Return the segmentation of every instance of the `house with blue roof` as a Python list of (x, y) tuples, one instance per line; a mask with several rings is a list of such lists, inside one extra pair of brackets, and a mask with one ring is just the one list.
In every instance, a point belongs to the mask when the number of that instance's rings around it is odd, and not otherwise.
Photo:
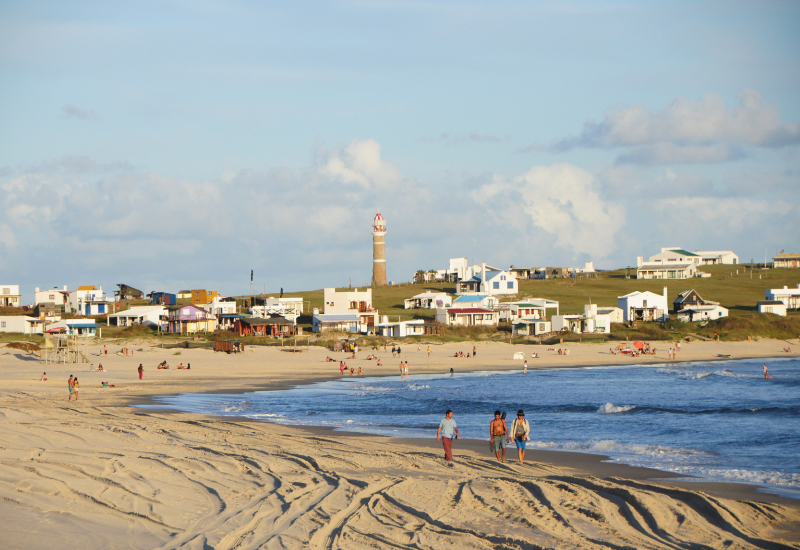
[(488, 309), (495, 309), (495, 308), (499, 302), (498, 298), (485, 294), (467, 294), (458, 296), (454, 299), (451, 307), (456, 308), (473, 308), (480, 307)]
[(514, 295), (519, 291), (517, 279), (506, 270), (488, 269), (484, 262), (480, 271), (470, 278), (457, 282), (456, 290), (456, 294)]

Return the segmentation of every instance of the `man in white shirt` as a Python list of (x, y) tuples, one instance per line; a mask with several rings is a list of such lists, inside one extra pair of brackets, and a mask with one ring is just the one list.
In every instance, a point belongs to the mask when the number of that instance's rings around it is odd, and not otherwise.
[(453, 465), (452, 447), (452, 440), (459, 436), (457, 425), (453, 417), (453, 411), (448, 409), (445, 418), (441, 420), (440, 425), (437, 431), (437, 441), (441, 439), (445, 453), (445, 459), (450, 467)]

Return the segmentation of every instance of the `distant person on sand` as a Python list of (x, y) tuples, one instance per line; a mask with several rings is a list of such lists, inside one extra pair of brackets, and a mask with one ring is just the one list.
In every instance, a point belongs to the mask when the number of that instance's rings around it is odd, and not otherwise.
[(525, 360), (523, 366), (523, 373), (526, 374), (527, 374), (528, 364), (527, 365), (527, 360)]
[(477, 353), (476, 347), (474, 345), (473, 347), (472, 356), (473, 358), (476, 357)]
[(69, 397), (68, 400), (71, 401), (71, 398), (73, 394), (73, 392), (74, 386), (73, 388), (74, 380), (73, 375), (70, 375), (68, 382)]
[[(505, 420), (501, 418), (501, 414), (499, 410), (496, 410), (494, 414), (494, 418), (490, 423), (490, 440), (497, 458), (501, 462), (505, 462), (506, 442), (510, 440), (508, 429)], [(502, 449), (502, 458), (500, 453)]]
[(445, 418), (441, 420), (437, 433), (437, 442), (441, 439), (445, 454), (445, 460), (448, 464), (448, 466), (453, 466), (452, 443), (453, 439), (455, 439), (459, 436), (457, 425), (453, 417), (453, 411), (448, 409)]
[(140, 364), (137, 370), (138, 370), (139, 379), (142, 380), (143, 376), (143, 366), (144, 365)]
[(430, 357), (431, 353), (431, 349), (429, 345), (427, 348), (427, 356)]
[(520, 464), (524, 464), (524, 457), (526, 448), (526, 444), (529, 438), (530, 427), (528, 422), (524, 417), (524, 410), (519, 410), (517, 414), (517, 418), (513, 421), (511, 429), (511, 434), (515, 441), (517, 447)]
[(73, 392), (75, 396), (77, 402), (79, 395), (79, 384), (78, 379), (76, 376), (73, 381)]
[(42, 372), (44, 373), (42, 375), (40, 381), (46, 381), (48, 380), (46, 376), (46, 372)]
[(105, 344), (103, 347), (104, 351), (104, 355), (108, 355), (108, 352), (107, 347)]

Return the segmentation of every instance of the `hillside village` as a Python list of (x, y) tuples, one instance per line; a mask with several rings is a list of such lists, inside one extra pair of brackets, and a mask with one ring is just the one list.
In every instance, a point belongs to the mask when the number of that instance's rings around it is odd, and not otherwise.
[[(481, 334), (487, 338), (554, 340), (630, 338), (667, 339), (688, 333), (699, 338), (724, 335), (735, 338), (761, 335), (764, 326), (787, 316), (795, 320), (800, 307), (799, 254), (778, 254), (770, 265), (743, 265), (732, 251), (689, 251), (679, 248), (664, 248), (646, 261), (639, 255), (636, 270), (596, 271), (591, 261), (580, 267), (495, 267), (486, 263), (470, 264), (466, 258), (451, 258), (446, 269), (415, 272), (412, 283), (379, 285), (365, 288), (328, 288), (318, 291), (270, 295), (226, 296), (209, 289), (153, 290), (147, 293), (128, 284), (118, 284), (112, 294), (99, 285), (83, 285), (71, 291), (65, 286), (46, 289), (35, 287), (33, 304), (21, 304), (20, 284), (1, 285), (0, 333), (91, 338), (120, 335), (135, 329), (156, 336), (200, 337), (216, 340), (278, 341), (301, 336), (329, 339), (355, 336), (393, 338), (422, 337), (433, 339)], [(750, 328), (731, 330), (722, 322), (730, 317), (749, 321)], [(797, 331), (791, 327), (782, 328), (789, 333)]]

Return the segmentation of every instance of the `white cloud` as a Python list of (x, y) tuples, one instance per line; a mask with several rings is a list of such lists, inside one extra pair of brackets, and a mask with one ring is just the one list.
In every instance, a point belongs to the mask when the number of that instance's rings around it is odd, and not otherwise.
[(336, 151), (319, 170), (321, 174), (346, 184), (356, 184), (366, 189), (381, 188), (389, 188), (396, 185), (402, 181), (403, 177), (397, 167), (381, 158), (381, 147), (379, 143), (371, 138), (366, 140), (353, 140), (347, 146)]
[(574, 254), (587, 254), (594, 258), (603, 259), (615, 250), (615, 236), (625, 223), (625, 210), (620, 204), (605, 200), (599, 194), (599, 186), (590, 172), (569, 164), (555, 164), (548, 166), (536, 166), (509, 181), (497, 176), (474, 191), (472, 195), (477, 202), (486, 206), (495, 219), (502, 219), (521, 228), (528, 222), (547, 231), (558, 247), (564, 247)]
[(706, 94), (698, 101), (678, 97), (661, 110), (651, 111), (640, 105), (632, 105), (608, 112), (600, 123), (587, 122), (580, 136), (564, 139), (555, 144), (552, 149), (563, 152), (577, 147), (596, 148), (629, 148), (629, 152), (621, 155), (617, 162), (648, 164), (670, 163), (718, 162), (742, 158), (744, 154), (742, 146), (778, 148), (800, 144), (800, 124), (782, 121), (775, 104), (765, 103), (758, 92), (745, 90), (738, 95), (736, 106), (728, 106), (722, 97), (716, 94)]

